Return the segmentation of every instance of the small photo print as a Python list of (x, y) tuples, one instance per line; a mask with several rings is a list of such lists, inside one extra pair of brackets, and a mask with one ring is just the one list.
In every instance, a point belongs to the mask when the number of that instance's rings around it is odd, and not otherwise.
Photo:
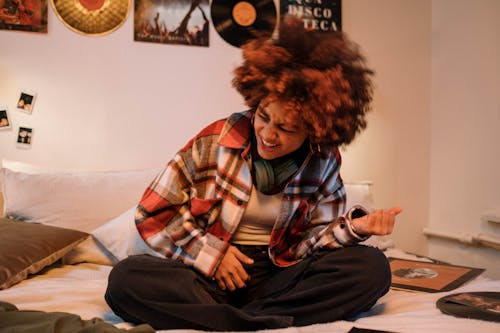
[(34, 105), (36, 98), (36, 93), (27, 91), (22, 91), (19, 98), (17, 102), (17, 109), (24, 112), (31, 113), (33, 110)]
[(394, 275), (401, 278), (410, 279), (416, 279), (433, 278), (438, 277), (439, 273), (432, 269), (424, 267), (417, 267), (415, 268), (401, 268), (394, 271), (393, 272)]
[(2, 129), (6, 129), (11, 127), (11, 123), (9, 118), (8, 113), (7, 107), (1, 106), (0, 107), (0, 130)]
[(23, 127), (19, 127), (17, 142), (17, 143), (22, 145), (29, 146), (31, 145), (33, 130), (32, 128)]

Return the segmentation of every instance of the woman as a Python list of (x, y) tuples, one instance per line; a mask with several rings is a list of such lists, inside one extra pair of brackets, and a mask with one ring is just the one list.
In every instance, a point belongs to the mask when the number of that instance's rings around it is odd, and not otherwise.
[(342, 33), (324, 34), (304, 30), (301, 19), (285, 18), (280, 28), (278, 40), (255, 39), (243, 47), (244, 63), (235, 70), (234, 85), (245, 99), (250, 109), (209, 125), (181, 149), (147, 189), (137, 208), (136, 225), (141, 235), (160, 257), (140, 256), (130, 257), (116, 265), (110, 275), (106, 299), (111, 308), (124, 319), (136, 323), (147, 323), (157, 329), (251, 330), (306, 325), (348, 318), (368, 309), (389, 289), (391, 272), (385, 256), (377, 249), (356, 244), (374, 234), (383, 235), (391, 232), (400, 207), (368, 213), (363, 207), (345, 207), (345, 190), (339, 174), (341, 161), (338, 146), (349, 143), (366, 124), (364, 117), (371, 101), (371, 71), (365, 67), (363, 58)]

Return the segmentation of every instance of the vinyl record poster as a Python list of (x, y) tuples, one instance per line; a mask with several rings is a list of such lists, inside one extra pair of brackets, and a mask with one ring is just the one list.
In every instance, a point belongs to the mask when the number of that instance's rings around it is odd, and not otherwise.
[(337, 31), (342, 30), (341, 9), (341, 0), (280, 0), (280, 11), (281, 15), (287, 14), (300, 17), (303, 19), (305, 28), (324, 32)]
[(276, 7), (273, 0), (212, 0), (211, 9), (211, 17), (215, 28), (219, 35), (227, 42), (235, 47), (239, 47), (250, 39), (257, 37), (270, 38), (274, 32), (277, 21), (277, 14)]
[(136, 41), (166, 44), (177, 44), (193, 46), (209, 46), (209, 0), (135, 0), (134, 21), (134, 40)]

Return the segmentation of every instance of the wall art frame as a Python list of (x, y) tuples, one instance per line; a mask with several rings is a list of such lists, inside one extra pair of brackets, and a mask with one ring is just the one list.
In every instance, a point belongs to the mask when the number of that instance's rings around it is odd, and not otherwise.
[(0, 0), (0, 30), (20, 31), (42, 33), (47, 33), (48, 0), (33, 0), (29, 1), (17, 0)]

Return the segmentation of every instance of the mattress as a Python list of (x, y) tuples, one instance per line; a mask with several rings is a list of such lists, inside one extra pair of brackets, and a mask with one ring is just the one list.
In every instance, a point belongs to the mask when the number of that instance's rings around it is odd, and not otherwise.
[[(394, 332), (434, 332), (438, 333), (449, 332), (459, 333), (482, 332), (500, 332), (500, 324), (483, 320), (459, 318), (444, 314), (436, 307), (436, 301), (443, 296), (451, 293), (479, 291), (500, 291), (500, 281), (479, 276), (454, 290), (442, 293), (432, 293), (391, 289), (388, 294), (381, 298), (371, 310), (361, 314), (349, 321), (339, 321), (330, 323), (261, 331), (271, 333), (326, 333), (347, 332), (353, 327)], [(107, 278), (112, 266), (89, 263), (82, 263), (71, 265), (64, 265), (59, 262), (7, 289), (0, 291), (0, 300), (14, 304), (21, 310), (37, 310), (49, 312), (67, 312), (80, 315), (84, 319), (100, 318), (120, 328), (130, 328), (134, 326), (125, 322), (111, 311), (103, 297), (107, 283)], [(414, 256), (394, 248), (385, 250), (386, 256), (410, 259), (419, 259)], [(200, 332), (195, 330), (167, 330), (161, 332), (177, 333)]]

